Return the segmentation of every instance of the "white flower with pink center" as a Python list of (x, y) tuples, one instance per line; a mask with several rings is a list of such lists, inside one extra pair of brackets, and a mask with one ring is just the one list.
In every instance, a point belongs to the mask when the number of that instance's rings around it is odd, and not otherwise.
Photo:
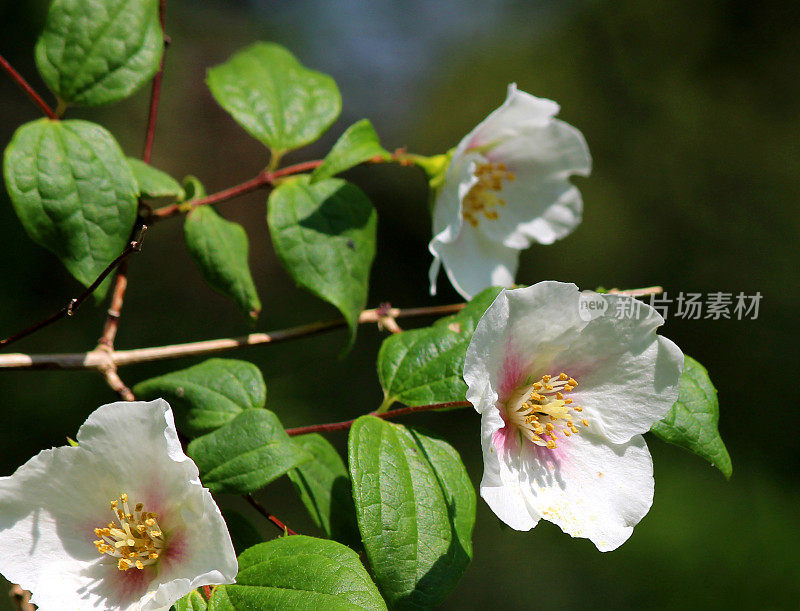
[(197, 586), (233, 583), (239, 567), (227, 527), (210, 493), (201, 485), (196, 464), (182, 452), (169, 405), (161, 399), (149, 402), (122, 402), (104, 405), (91, 414), (77, 434), (78, 445), (44, 450), (20, 467), (12, 476), (0, 478), (0, 574), (33, 593), (32, 601), (44, 610), (111, 609), (146, 611), (167, 608)]
[(529, 287), (502, 291), (480, 320), (466, 354), (464, 378), (469, 388), (466, 396), (480, 414), (484, 472), (480, 488), (482, 497), (500, 519), (516, 530), (531, 530), (542, 518), (557, 524), (566, 534), (590, 539), (602, 552), (616, 549), (631, 536), (633, 528), (652, 506), (654, 486), (651, 457), (642, 435), (676, 403), (684, 355), (673, 342), (655, 333), (664, 320), (652, 307), (641, 303), (638, 316), (617, 318), (616, 300), (632, 299), (622, 295), (603, 295), (609, 306), (606, 314), (586, 321), (580, 314), (581, 293), (575, 285), (556, 282), (542, 282)]
[(510, 84), (506, 101), (463, 139), (454, 151), (442, 185), (436, 195), (433, 212), (433, 237), (428, 248), (435, 258), (430, 269), (431, 294), (435, 294), (439, 269), (442, 264), (453, 287), (468, 300), (488, 286), (510, 286), (514, 283), (520, 250), (527, 249), (533, 243), (550, 244), (570, 233), (581, 222), (582, 202), (580, 193), (570, 181), (572, 175), (588, 176), (591, 168), (591, 158), (582, 134), (569, 124), (554, 118), (560, 109), (557, 103), (517, 90), (516, 85)]

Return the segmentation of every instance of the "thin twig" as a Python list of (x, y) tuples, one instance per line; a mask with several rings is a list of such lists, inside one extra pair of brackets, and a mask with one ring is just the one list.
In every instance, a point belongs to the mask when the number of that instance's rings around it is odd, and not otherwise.
[(18, 584), (13, 584), (9, 592), (9, 595), (12, 599), (14, 605), (18, 611), (35, 611), (36, 607), (30, 602), (31, 594), (29, 591), (22, 589)]
[(89, 287), (84, 290), (79, 296), (70, 300), (64, 307), (54, 314), (47, 318), (3, 340), (0, 340), (0, 348), (11, 344), (63, 318), (72, 316), (80, 306), (97, 288), (110, 273), (132, 253), (140, 251), (143, 237), (147, 226), (143, 226), (137, 239), (130, 242), (123, 252), (106, 267)]
[(162, 34), (164, 37), (164, 48), (158, 70), (153, 80), (150, 101), (145, 141), (142, 158), (145, 163), (149, 163), (151, 158), (157, 118), (160, 99), (161, 86), (162, 82), (167, 45), (167, 40), (165, 29), (166, 7), (166, 0), (160, 0), (159, 7), (159, 17)]
[(0, 56), (0, 66), (42, 111), (47, 117), (53, 120), (59, 120), (58, 115), (15, 69), (11, 65), (1, 54)]
[[(228, 350), (243, 346), (278, 343), (311, 336), (346, 326), (346, 321), (342, 318), (321, 321), (266, 333), (256, 333), (245, 336), (130, 350), (117, 350), (109, 351), (102, 346), (90, 352), (45, 354), (26, 354), (20, 353), (0, 354), (0, 369), (97, 369), (106, 365), (110, 362), (118, 366), (174, 358), (207, 354)], [(397, 318), (432, 316), (455, 312), (463, 308), (464, 304), (454, 304), (447, 306), (435, 306), (428, 308), (415, 308), (404, 310), (393, 308), (389, 311), (392, 317)], [(382, 309), (363, 310), (359, 318), (359, 324), (375, 323), (379, 321)]]
[(193, 200), (187, 204), (171, 204), (157, 209), (152, 212), (150, 220), (154, 221), (175, 216), (195, 207), (219, 203), (271, 185), (279, 178), (311, 170), (319, 166), (323, 162), (319, 160), (313, 160), (289, 166), (273, 171), (265, 170), (252, 179), (211, 195)]
[(263, 516), (269, 520), (274, 525), (283, 533), (287, 535), (294, 535), (298, 534), (275, 516), (267, 511), (251, 494), (247, 494), (242, 497)]
[[(394, 417), (414, 413), (441, 409), (471, 407), (472, 403), (465, 401), (455, 401), (443, 403), (401, 408), (384, 412), (372, 412), (370, 415), (383, 419), (390, 419)], [(356, 420), (345, 421), (322, 424), (286, 429), (286, 433), (291, 436), (332, 431), (349, 429)]]

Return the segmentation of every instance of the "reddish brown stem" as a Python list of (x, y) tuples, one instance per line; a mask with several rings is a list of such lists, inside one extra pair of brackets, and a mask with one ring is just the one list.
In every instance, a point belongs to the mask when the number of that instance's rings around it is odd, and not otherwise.
[(145, 163), (149, 163), (151, 158), (158, 112), (163, 75), (167, 44), (167, 40), (165, 32), (166, 0), (160, 0), (159, 9), (159, 16), (162, 33), (164, 36), (164, 51), (161, 58), (159, 68), (153, 80), (150, 101), (146, 134), (142, 158)]
[[(263, 171), (254, 178), (219, 192), (194, 200), (190, 203), (192, 208), (219, 203), (245, 194), (266, 186), (270, 186), (278, 178), (311, 170), (321, 165), (322, 160), (313, 160), (289, 166), (273, 171)], [(178, 215), (183, 211), (182, 204), (172, 204), (157, 209), (152, 212), (152, 220), (158, 220)]]
[[(471, 403), (467, 401), (456, 401), (451, 402), (401, 408), (381, 413), (374, 412), (369, 415), (384, 419), (389, 419), (394, 417), (414, 413), (449, 408), (472, 407)], [(356, 420), (349, 420), (347, 421), (314, 425), (289, 429), (285, 430), (289, 436), (349, 429)]]
[(266, 518), (282, 532), (288, 535), (296, 535), (297, 533), (275, 516), (267, 511), (250, 493), (242, 497), (263, 516)]
[(127, 262), (123, 262), (120, 266), (115, 281), (110, 304), (107, 312), (103, 332), (98, 342), (100, 344), (113, 348), (125, 295), (127, 287)]
[(0, 57), (0, 66), (42, 111), (47, 117), (53, 120), (59, 120), (58, 116), (43, 99), (28, 83), (10, 64), (1, 54)]
[(68, 304), (49, 317), (7, 338), (0, 341), (0, 348), (7, 346), (63, 318), (72, 316), (84, 301), (93, 293), (106, 277), (132, 253), (141, 250), (142, 239), (147, 226), (143, 226), (138, 238), (130, 243), (122, 253), (104, 269), (91, 285), (77, 297), (70, 300)]

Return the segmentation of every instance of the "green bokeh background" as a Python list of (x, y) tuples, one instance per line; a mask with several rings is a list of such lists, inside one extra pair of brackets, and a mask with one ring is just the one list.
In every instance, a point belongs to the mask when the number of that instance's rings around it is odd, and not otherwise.
[[(586, 203), (583, 225), (564, 241), (524, 252), (517, 280), (526, 284), (546, 279), (573, 281), (585, 288), (663, 285), (668, 292), (763, 294), (758, 320), (668, 320), (663, 332), (707, 367), (719, 390), (723, 433), (735, 465), (730, 482), (703, 461), (656, 439), (648, 440), (655, 461), (655, 505), (620, 550), (606, 554), (544, 522), (527, 534), (504, 529), (480, 500), (474, 543), (475, 557), (460, 587), (445, 601), (444, 609), (512, 608), (797, 608), (800, 600), (800, 519), (797, 315), (800, 97), (798, 5), (794, 2), (625, 0), (584, 2), (354, 1), (239, 2), (168, 0), (168, 32), (171, 37), (153, 164), (177, 176), (197, 174), (211, 193), (251, 177), (265, 165), (265, 152), (216, 105), (204, 84), (204, 70), (256, 39), (286, 44), (307, 65), (331, 73), (343, 89), (344, 115), (319, 144), (292, 155), (288, 162), (320, 157), (348, 124), (367, 115), (387, 146), (431, 155), (451, 147), (504, 98), (507, 83), (562, 103), (561, 117), (584, 131), (595, 161), (592, 177), (578, 181)], [(243, 334), (249, 327), (234, 306), (204, 285), (185, 248), (180, 219), (153, 226), (141, 253), (131, 261), (130, 284), (116, 346), (132, 348)], [(283, 345), (243, 349), (228, 355), (253, 361), (263, 370), (269, 389), (268, 405), (289, 426), (346, 419), (376, 408), (381, 398), (373, 364), (383, 334), (364, 326), (350, 356), (336, 360), (346, 340), (344, 331)], [(353, 170), (347, 176), (367, 192), (380, 212), (379, 253), (373, 270), (370, 306), (387, 300), (400, 307), (453, 302), (459, 298), (443, 281), (435, 300), (427, 295), (429, 222), (425, 178), (413, 168), (372, 167)], [(63, 444), (94, 408), (115, 398), (95, 372), (1, 372), (0, 474), (8, 474), (42, 448)], [(56, 260), (25, 236), (3, 191), (0, 202), (0, 335), (5, 336), (51, 313), (80, 290)], [(257, 330), (277, 329), (336, 315), (331, 308), (294, 287), (271, 251), (264, 220), (265, 192), (223, 203), (219, 211), (246, 226), (251, 239), (251, 260), (264, 307)], [(31, 53), (47, 3), (0, 0), (0, 52), (42, 91)], [(35, 352), (83, 351), (96, 344), (105, 310), (88, 303), (78, 314), (18, 343), (12, 350)], [(131, 156), (141, 152), (148, 94), (145, 90), (121, 104), (69, 114), (106, 124)], [(461, 453), (476, 486), (481, 474), (477, 416), (467, 410), (405, 419), (447, 435)], [(16, 127), (39, 113), (4, 74), (0, 78), (0, 141), (5, 147)], [(259, 495), (265, 505), (299, 532), (316, 533), (285, 478)], [(198, 358), (126, 367), (120, 371), (127, 384), (198, 362)], [(337, 432), (329, 437), (342, 448), (346, 437)], [(0, 609), (11, 608), (0, 593)]]

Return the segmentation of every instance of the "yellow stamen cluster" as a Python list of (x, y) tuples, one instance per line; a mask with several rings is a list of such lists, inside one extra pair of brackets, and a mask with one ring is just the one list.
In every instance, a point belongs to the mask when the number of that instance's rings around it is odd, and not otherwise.
[(106, 527), (93, 529), (98, 539), (93, 542), (99, 552), (119, 559), (117, 565), (118, 569), (124, 571), (133, 568), (141, 570), (146, 566), (156, 563), (163, 552), (166, 545), (164, 535), (157, 522), (158, 514), (144, 511), (143, 504), (137, 503), (132, 512), (128, 503), (128, 495), (123, 492), (118, 500), (111, 501), (110, 506), (120, 524), (111, 521)]
[[(572, 412), (582, 412), (583, 408), (573, 404), (573, 400), (563, 396), (576, 388), (579, 383), (563, 372), (557, 376), (545, 375), (538, 381), (521, 387), (512, 395), (507, 403), (506, 411), (507, 419), (530, 441), (536, 445), (552, 449), (556, 449), (559, 432), (566, 437), (579, 433)], [(589, 419), (583, 418), (578, 422), (585, 427), (589, 426)]]
[(495, 220), (499, 217), (497, 207), (506, 205), (505, 201), (496, 195), (502, 188), (503, 180), (510, 181), (515, 180), (515, 174), (507, 169), (506, 164), (489, 162), (477, 164), (474, 172), (477, 179), (462, 201), (462, 217), (474, 227), (478, 226), (481, 215), (490, 220)]

